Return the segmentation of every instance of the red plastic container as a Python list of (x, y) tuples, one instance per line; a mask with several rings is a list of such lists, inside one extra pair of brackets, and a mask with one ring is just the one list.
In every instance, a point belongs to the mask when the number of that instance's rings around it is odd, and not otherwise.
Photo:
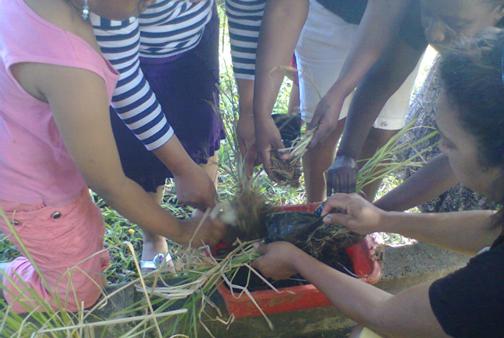
[[(254, 300), (264, 313), (268, 315), (272, 314), (292, 312), (302, 310), (317, 308), (327, 307), (331, 305), (329, 299), (312, 284), (283, 288), (279, 289), (279, 293), (272, 290), (265, 290), (250, 292)], [(354, 271), (359, 278), (364, 281), (371, 284), (377, 283), (381, 276), (381, 267), (380, 260), (376, 252), (377, 245), (372, 238), (368, 236), (362, 241), (346, 249), (352, 263)], [(229, 313), (234, 315), (237, 319), (241, 318), (262, 316), (258, 308), (246, 294), (232, 293), (224, 284), (220, 286), (218, 291), (223, 298)], [(306, 205), (300, 205), (286, 206), (278, 209), (282, 211), (305, 212), (314, 212), (320, 204), (310, 204)]]

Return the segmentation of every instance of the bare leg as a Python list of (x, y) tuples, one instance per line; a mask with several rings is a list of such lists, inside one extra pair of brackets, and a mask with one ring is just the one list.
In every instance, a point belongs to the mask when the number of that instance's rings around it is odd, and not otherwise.
[[(397, 134), (398, 130), (387, 130), (372, 128), (366, 141), (363, 147), (363, 150), (360, 159), (368, 159), (372, 157), (376, 152), (379, 149), (384, 145), (396, 134)], [(369, 201), (373, 201), (378, 190), (382, 182), (381, 180), (372, 183), (363, 188), (363, 192), (365, 196)]]
[[(164, 254), (168, 252), (168, 249), (166, 239), (162, 236), (155, 234), (149, 232), (144, 230), (143, 233), (143, 241), (142, 260), (152, 260), (159, 252)], [(164, 192), (164, 186), (159, 186), (156, 193), (151, 193), (152, 198), (159, 204), (161, 204)]]
[(299, 114), (300, 110), (300, 97), (299, 86), (294, 83), (293, 83), (289, 99), (288, 112), (289, 115), (295, 115)]
[(334, 160), (337, 144), (343, 130), (345, 120), (340, 120), (338, 127), (325, 141), (315, 148), (308, 151), (303, 158), (303, 168), (304, 172), (306, 193), (308, 202), (319, 202), (326, 199), (326, 184), (325, 173)]

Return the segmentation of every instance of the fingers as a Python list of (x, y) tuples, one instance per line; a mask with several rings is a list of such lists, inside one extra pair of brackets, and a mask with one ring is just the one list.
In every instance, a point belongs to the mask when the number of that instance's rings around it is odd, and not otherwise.
[(321, 123), (324, 117), (328, 111), (329, 110), (329, 106), (326, 102), (325, 98), (322, 98), (316, 107), (314, 115), (308, 126), (309, 129), (314, 129), (318, 127), (322, 124)]
[(254, 145), (247, 150), (248, 151), (244, 154), (245, 164), (245, 172), (247, 176), (248, 177), (252, 176), (254, 169), (256, 165), (258, 155)]
[(323, 123), (319, 125), (309, 146), (309, 150), (315, 147), (325, 140), (330, 133), (331, 131), (331, 126), (327, 123)]
[(239, 142), (239, 150), (242, 157), (242, 158), (247, 159), (249, 155), (249, 152), (245, 143)]
[(308, 129), (311, 130), (317, 128), (321, 123), (321, 122), (323, 115), (317, 109), (312, 119), (308, 124)]
[(346, 210), (348, 209), (348, 205), (352, 198), (351, 195), (339, 193), (336, 193), (328, 199), (324, 205), (323, 209), (322, 214), (329, 214), (336, 208)]
[(264, 169), (268, 175), (269, 176), (273, 175), (272, 174), (271, 166), (272, 168), (271, 161), (271, 147), (268, 147), (263, 150), (261, 150), (260, 154), (260, 158)]
[(350, 193), (351, 193), (350, 186), (350, 178), (347, 172), (344, 171), (340, 174), (342, 175), (338, 175), (340, 178), (340, 182), (337, 192)]
[[(279, 137), (275, 137), (266, 148), (262, 150), (260, 154), (264, 169), (270, 178), (273, 175), (272, 170), (272, 166), (271, 157), (273, 152), (275, 152), (279, 154), (279, 158), (283, 160), (285, 156), (282, 156), (279, 150), (284, 148), (283, 142), (282, 141)], [(288, 155), (286, 155), (286, 156), (288, 160)]]
[(323, 220), (324, 223), (329, 225), (330, 224), (339, 224), (347, 227), (352, 218), (350, 215), (341, 213), (333, 213), (325, 216)]
[(209, 208), (213, 208), (216, 204), (217, 197), (217, 193), (215, 187), (215, 186), (211, 180), (209, 178), (208, 183), (208, 189), (206, 193), (199, 196), (198, 200), (195, 201), (192, 206), (198, 209), (203, 211)]
[(207, 241), (208, 241), (210, 245), (214, 245), (221, 241), (224, 237), (226, 233), (227, 226), (223, 223), (215, 219), (212, 219), (210, 224), (209, 224), (211, 227), (210, 231), (210, 235)]
[(260, 271), (262, 275), (268, 278), (275, 280), (284, 280), (290, 277), (296, 273), (292, 271), (285, 270), (281, 267), (276, 266), (275, 264), (271, 264), (265, 256), (261, 256), (252, 263), (252, 267)]
[(331, 197), (337, 188), (339, 183), (338, 176), (334, 170), (329, 170), (327, 173), (326, 178), (327, 197)]
[(355, 170), (351, 170), (348, 175), (348, 181), (347, 185), (348, 189), (348, 193), (355, 193), (356, 191), (356, 172)]
[(261, 255), (265, 255), (267, 253), (268, 249), (268, 245), (264, 244), (260, 244), (258, 243), (256, 247), (256, 251)]

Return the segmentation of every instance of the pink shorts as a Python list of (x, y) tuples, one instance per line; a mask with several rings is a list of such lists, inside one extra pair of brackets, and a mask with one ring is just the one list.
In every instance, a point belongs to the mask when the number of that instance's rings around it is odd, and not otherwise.
[(54, 309), (63, 309), (74, 312), (92, 306), (99, 299), (104, 282), (103, 273), (109, 261), (109, 257), (103, 245), (104, 231), (103, 220), (100, 211), (91, 200), (86, 188), (78, 198), (61, 207), (16, 205), (0, 201), (0, 207), (4, 208), (8, 219), (13, 226), (27, 251), (27, 254), (16, 240), (4, 220), (0, 218), (0, 228), (24, 256), (15, 260), (8, 266), (4, 280), (4, 296), (15, 312), (20, 313), (29, 312), (40, 307), (40, 298)]

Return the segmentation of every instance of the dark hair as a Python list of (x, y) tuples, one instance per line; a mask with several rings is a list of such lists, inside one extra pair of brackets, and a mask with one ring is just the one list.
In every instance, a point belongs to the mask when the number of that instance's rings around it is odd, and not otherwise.
[[(442, 58), (440, 69), (443, 88), (450, 103), (456, 107), (457, 113), (464, 129), (475, 137), (479, 150), (479, 160), (481, 165), (485, 167), (500, 167), (504, 176), (504, 85), (503, 81), (504, 41), (504, 33), (500, 30), (485, 33), (485, 34), (472, 42), (462, 50), (458, 49), (451, 51)], [(504, 213), (501, 209), (497, 222), (504, 225)]]

